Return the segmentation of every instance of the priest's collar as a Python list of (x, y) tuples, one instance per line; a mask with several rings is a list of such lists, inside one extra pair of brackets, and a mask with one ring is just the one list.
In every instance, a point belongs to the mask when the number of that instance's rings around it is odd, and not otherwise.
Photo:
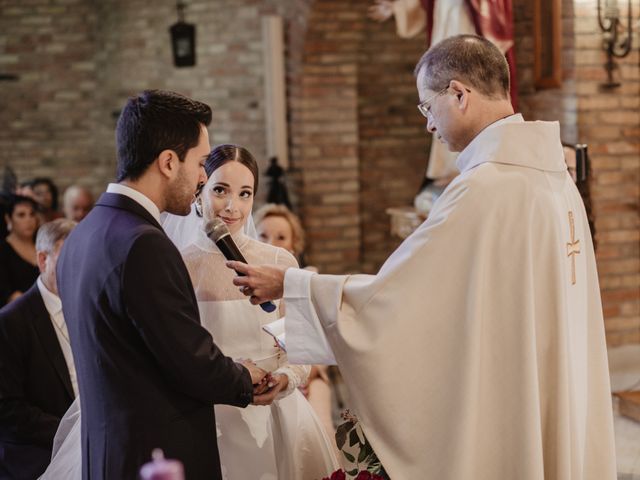
[(545, 122), (541, 121), (525, 122), (521, 114), (514, 114), (493, 123), (480, 132), (459, 155), (456, 161), (457, 168), (463, 173), (483, 163), (489, 162), (516, 165), (541, 170), (558, 172), (567, 171), (564, 155), (560, 138), (559, 122)]

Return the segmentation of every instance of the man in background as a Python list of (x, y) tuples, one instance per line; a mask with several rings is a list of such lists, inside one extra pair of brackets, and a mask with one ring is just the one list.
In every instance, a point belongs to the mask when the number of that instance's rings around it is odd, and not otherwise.
[(94, 200), (93, 196), (90, 190), (85, 187), (78, 185), (70, 185), (65, 191), (63, 198), (63, 210), (65, 217), (76, 222), (80, 222), (90, 211), (93, 208)]
[(44, 472), (50, 460), (53, 441), (60, 420), (78, 393), (74, 363), (62, 308), (57, 289), (56, 266), (59, 253), (64, 242), (76, 223), (66, 219), (58, 219), (40, 226), (36, 239), (37, 258), (40, 275), (33, 286), (23, 295), (0, 311), (0, 460), (0, 479), (25, 480), (34, 480)]

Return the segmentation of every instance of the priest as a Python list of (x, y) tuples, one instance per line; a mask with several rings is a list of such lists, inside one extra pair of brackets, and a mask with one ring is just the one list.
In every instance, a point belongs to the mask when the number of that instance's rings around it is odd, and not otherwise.
[(527, 122), (514, 113), (509, 98), (509, 71), (503, 54), (488, 40), (468, 34), (447, 38), (429, 49), (416, 66), (420, 111), (427, 119), (427, 127), (453, 151), (461, 152), (456, 162), (461, 173), (446, 189), (425, 221), (389, 258), (376, 275), (331, 276), (269, 266), (245, 266), (231, 261), (229, 266), (248, 275), (234, 280), (255, 304), (284, 295), (287, 311), (286, 330), (289, 359), (305, 363), (338, 362), (350, 392), (352, 403), (365, 432), (391, 479), (486, 480), (615, 480), (615, 464), (612, 411), (602, 310), (592, 240), (580, 195), (566, 170), (557, 122)]

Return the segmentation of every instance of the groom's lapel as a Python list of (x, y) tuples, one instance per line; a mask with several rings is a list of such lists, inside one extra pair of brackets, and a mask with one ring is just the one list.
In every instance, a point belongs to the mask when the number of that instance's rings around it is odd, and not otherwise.
[(98, 206), (103, 206), (125, 210), (133, 213), (143, 218), (148, 222), (162, 230), (162, 227), (149, 211), (148, 211), (141, 205), (134, 200), (125, 195), (107, 192), (103, 193), (96, 204)]

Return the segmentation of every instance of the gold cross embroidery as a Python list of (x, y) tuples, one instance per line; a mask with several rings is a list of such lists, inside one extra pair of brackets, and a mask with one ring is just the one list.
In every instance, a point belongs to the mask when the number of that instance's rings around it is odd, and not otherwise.
[(575, 255), (580, 253), (580, 241), (575, 238), (575, 225), (574, 221), (573, 212), (569, 210), (568, 214), (569, 218), (570, 228), (571, 241), (567, 243), (567, 256), (571, 257), (572, 265), (572, 285), (576, 285), (575, 259)]

